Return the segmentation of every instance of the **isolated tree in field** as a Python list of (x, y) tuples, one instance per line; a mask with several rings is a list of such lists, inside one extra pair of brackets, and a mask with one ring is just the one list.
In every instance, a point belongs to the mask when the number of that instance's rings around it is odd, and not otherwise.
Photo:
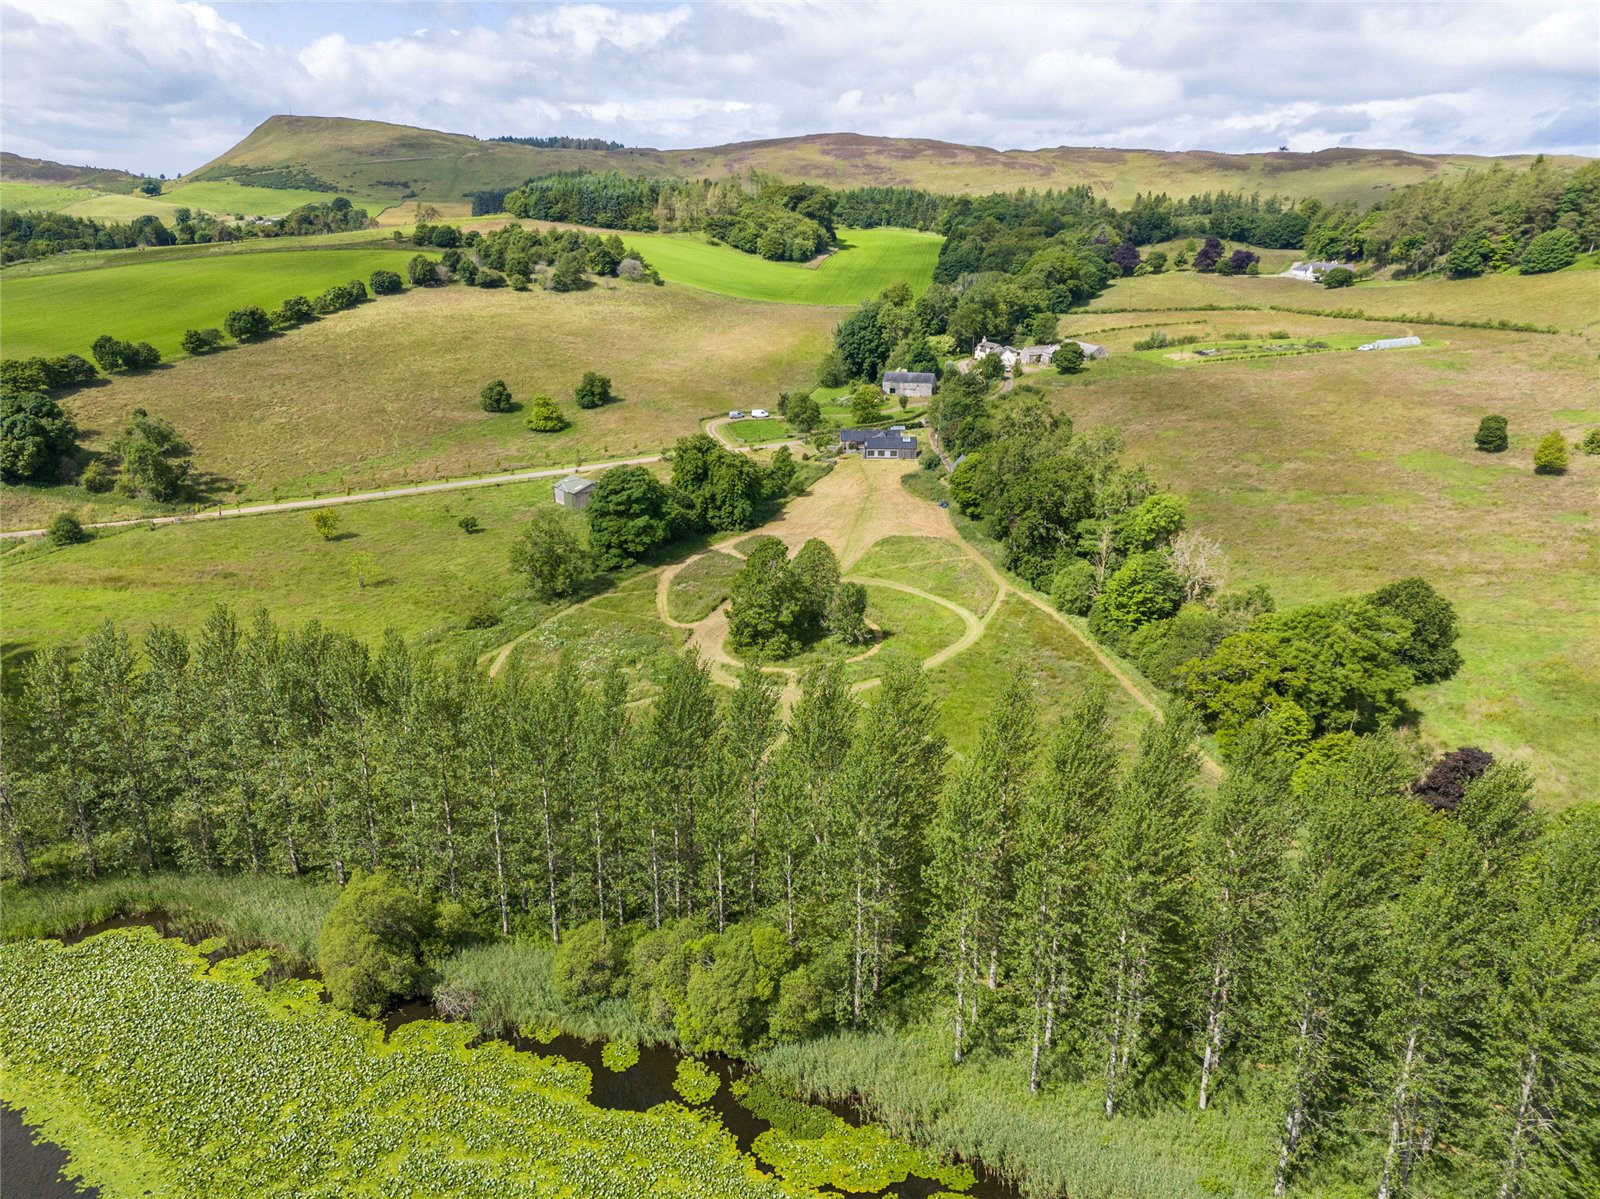
[(1344, 267), (1334, 267), (1324, 272), (1321, 277), (1321, 282), (1324, 288), (1335, 289), (1353, 286), (1355, 279), (1354, 271)]
[(398, 294), (403, 290), (404, 282), (399, 274), (390, 270), (379, 269), (372, 273), (369, 280), (372, 295), (385, 295)]
[(494, 413), (502, 413), (512, 411), (513, 401), (511, 393), (503, 380), (495, 379), (485, 385), (480, 392), (480, 400), (483, 410)]
[(355, 871), (324, 919), (317, 946), (317, 963), (330, 997), (337, 1006), (364, 1016), (378, 1016), (392, 1001), (414, 996), (423, 976), (422, 944), (433, 934), (434, 912), (431, 904), (385, 874)]
[(1490, 414), (1482, 418), (1475, 436), (1475, 444), (1478, 451), (1492, 453), (1505, 451), (1508, 447), (1508, 422), (1504, 416)]
[(535, 432), (559, 432), (568, 427), (569, 423), (552, 398), (543, 394), (537, 394), (528, 401), (525, 416), (525, 422), (528, 428)]
[(186, 447), (170, 422), (162, 418), (152, 418), (142, 408), (133, 410), (132, 418), (111, 445), (111, 451), (122, 459), (118, 487), (127, 494), (134, 495), (142, 493), (159, 502), (168, 503), (179, 499), (187, 490), (192, 461), (174, 457)]
[(223, 340), (222, 330), (211, 328), (202, 330), (189, 329), (182, 335), (181, 348), (187, 353), (198, 355), (220, 346)]
[(63, 461), (77, 453), (77, 426), (56, 400), (40, 392), (22, 391), (7, 387), (0, 390), (0, 478), (9, 483), (47, 478)]
[(785, 544), (777, 537), (761, 537), (749, 548), (744, 566), (732, 584), (728, 613), (729, 643), (737, 652), (754, 653), (771, 658), (785, 658), (800, 648), (796, 626), (806, 601), (801, 581), (793, 570)]
[(1081, 371), (1085, 362), (1085, 354), (1081, 346), (1076, 341), (1068, 341), (1060, 345), (1052, 357), (1052, 362), (1059, 374), (1068, 375)]
[(326, 541), (334, 539), (340, 527), (340, 516), (330, 508), (320, 508), (310, 514), (310, 522), (313, 528), (322, 539)]
[(263, 309), (257, 306), (250, 306), (229, 312), (224, 322), (224, 329), (229, 336), (240, 342), (256, 341), (266, 337), (271, 333), (271, 320)]
[(375, 584), (381, 579), (381, 566), (375, 555), (365, 550), (351, 554), (348, 564), (348, 570), (359, 591), (371, 584)]
[(618, 398), (613, 394), (611, 378), (591, 371), (585, 373), (574, 391), (574, 399), (579, 409), (596, 409)]
[(588, 577), (591, 569), (588, 554), (566, 516), (558, 508), (537, 509), (512, 545), (510, 553), (510, 566), (523, 579), (528, 589), (537, 600), (548, 602), (572, 595)]
[(1536, 448), (1534, 455), (1535, 473), (1545, 475), (1556, 475), (1564, 473), (1568, 466), (1568, 452), (1565, 438), (1558, 431), (1552, 431), (1543, 437)]
[(68, 512), (60, 512), (51, 520), (46, 533), (46, 540), (51, 546), (62, 547), (84, 543), (91, 540), (91, 536), (76, 515)]

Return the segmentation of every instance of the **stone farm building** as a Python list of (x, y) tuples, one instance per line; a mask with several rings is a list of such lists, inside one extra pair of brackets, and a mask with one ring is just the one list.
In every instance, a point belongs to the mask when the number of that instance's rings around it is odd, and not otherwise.
[(859, 452), (863, 459), (916, 459), (918, 452), (918, 438), (906, 433), (903, 426), (896, 426), (887, 430), (875, 429), (841, 429), (839, 435), (839, 442), (842, 448)]
[(886, 395), (916, 398), (927, 398), (933, 395), (937, 376), (930, 372), (891, 371), (884, 374), (881, 388)]
[(582, 510), (590, 503), (596, 485), (594, 480), (574, 475), (562, 479), (553, 487), (556, 504), (575, 510)]

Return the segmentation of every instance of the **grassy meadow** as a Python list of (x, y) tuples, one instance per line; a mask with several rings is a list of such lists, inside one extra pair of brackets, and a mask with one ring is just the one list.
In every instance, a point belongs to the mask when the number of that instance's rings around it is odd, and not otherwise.
[[(217, 492), (249, 500), (363, 489), (510, 470), (658, 453), (707, 416), (775, 401), (778, 392), (806, 384), (825, 348), (839, 310), (735, 301), (693, 289), (615, 284), (576, 293), (445, 288), (381, 298), (255, 345), (240, 346), (77, 392), (66, 401), (94, 448), (103, 448), (137, 406), (171, 420), (190, 443), (198, 469), (217, 480)], [(554, 397), (572, 424), (560, 434), (530, 433), (520, 411), (494, 415), (480, 409), (478, 389), (501, 377), (520, 402), (541, 391)], [(8, 498), (4, 520), (10, 528), (34, 527), (70, 496), (83, 503), (83, 491), (16, 489)], [(579, 411), (571, 400), (573, 388), (588, 369), (609, 374), (622, 400), (597, 410)], [(351, 277), (350, 265), (369, 256), (352, 254), (264, 256), (224, 277), (249, 279), (252, 268), (288, 260), (332, 258), (329, 282)], [(61, 282), (92, 280), (106, 271), (61, 278)], [(131, 515), (143, 514), (138, 504), (121, 504)]]
[(131, 341), (148, 341), (169, 357), (178, 354), (183, 331), (199, 327), (220, 327), (229, 310), (249, 305), (275, 307), (291, 294), (313, 298), (327, 287), (356, 278), (365, 282), (375, 268), (402, 270), (412, 252), (395, 249), (365, 249), (333, 253), (228, 254), (169, 260), (152, 253), (148, 262), (29, 278), (0, 277), (0, 305), (4, 310), (4, 352), (7, 357), (76, 353), (87, 356), (90, 343), (103, 332)]
[[(1424, 738), (1441, 745), (1472, 744), (1530, 761), (1544, 799), (1557, 805), (1592, 796), (1600, 786), (1600, 769), (1590, 748), (1600, 741), (1600, 460), (1574, 452), (1565, 476), (1535, 476), (1532, 448), (1552, 428), (1572, 442), (1600, 423), (1595, 387), (1595, 345), (1589, 337), (1422, 326), (1423, 347), (1380, 353), (1333, 352), (1237, 362), (1174, 362), (1161, 351), (1132, 353), (1131, 344), (1155, 327), (1212, 338), (1271, 330), (1334, 341), (1396, 335), (1405, 326), (1283, 314), (1174, 312), (1107, 315), (1093, 332), (1112, 354), (1071, 380), (1049, 372), (1029, 373), (1081, 427), (1109, 423), (1125, 430), (1130, 453), (1190, 501), (1191, 522), (1222, 541), (1237, 584), (1268, 583), (1282, 607), (1370, 589), (1395, 578), (1421, 574), (1453, 600), (1461, 616), (1464, 668), (1455, 679), (1415, 693)], [(1505, 276), (1476, 281), (1398, 283), (1327, 294), (1372, 311), (1368, 296), (1390, 297), (1397, 308), (1573, 323), (1588, 318), (1579, 297), (1596, 282), (1596, 272), (1576, 271), (1527, 279)], [(1125, 280), (1107, 296), (1138, 287), (1151, 302), (1209, 300), (1280, 280), (1205, 279), (1190, 275)], [(1509, 417), (1512, 448), (1498, 456), (1476, 453), (1471, 440), (1479, 419), (1492, 411)], [(1072, 317), (1074, 331), (1096, 325), (1093, 312)]]
[(65, 211), (69, 206), (108, 194), (97, 190), (58, 185), (8, 181), (0, 181), (0, 205), (10, 211)]

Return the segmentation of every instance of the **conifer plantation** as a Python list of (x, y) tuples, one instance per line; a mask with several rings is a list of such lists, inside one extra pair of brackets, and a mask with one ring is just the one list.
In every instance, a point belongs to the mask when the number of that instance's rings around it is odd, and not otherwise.
[[(974, 752), (955, 761), (937, 730), (939, 699), (916, 668), (897, 664), (873, 693), (853, 695), (836, 666), (813, 668), (786, 718), (773, 680), (752, 666), (725, 692), (693, 653), (671, 659), (640, 705), (619, 667), (578, 663), (500, 678), (419, 657), (397, 637), (372, 647), (312, 624), (291, 629), (217, 609), (194, 638), (157, 626), (138, 647), (117, 627), (34, 658), (6, 711), (5, 843), (11, 870), (25, 880), (68, 844), (84, 876), (173, 869), (242, 876), (384, 877), (475, 919), (479, 944), (537, 939), (554, 946), (555, 981), (576, 1011), (618, 996), (689, 1049), (747, 1055), (788, 1043), (847, 1046), (852, 1036), (899, 1029), (958, 1086), (974, 1070), (1021, 1101), (1113, 1122), (1167, 1115), (1247, 1120), (1272, 1152), (1252, 1167), (1262, 1190), (1282, 1194), (1578, 1196), (1591, 1182), (1600, 1121), (1600, 816), (1586, 807), (1550, 820), (1529, 806), (1530, 774), (1511, 763), (1479, 768), (1453, 809), (1421, 801), (1412, 789), (1423, 768), (1414, 743), (1390, 732), (1354, 738), (1343, 755), (1295, 770), (1269, 718), (1241, 730), (1215, 787), (1200, 774), (1193, 719), (1177, 708), (1149, 723), (1130, 757), (1112, 748), (1105, 692), (1091, 688), (1056, 721), (1042, 721), (1030, 684), (1014, 675), (985, 717)], [(1026, 1189), (1030, 1161), (1008, 1166)]]

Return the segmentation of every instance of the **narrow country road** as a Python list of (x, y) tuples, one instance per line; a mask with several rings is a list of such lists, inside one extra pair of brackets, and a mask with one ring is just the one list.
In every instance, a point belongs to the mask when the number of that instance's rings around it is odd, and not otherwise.
[[(188, 514), (135, 518), (86, 524), (87, 529), (104, 529), (150, 525), (165, 525), (271, 514), (278, 512), (312, 509), (480, 487), (523, 482), (622, 466), (645, 465), (663, 461), (660, 454), (414, 485), (335, 496), (327, 496), (232, 508), (211, 508)], [(788, 440), (745, 446), (733, 444), (718, 436), (718, 440), (737, 452), (751, 452), (795, 444)], [(0, 539), (16, 539), (44, 535), (45, 528), (0, 531)]]

